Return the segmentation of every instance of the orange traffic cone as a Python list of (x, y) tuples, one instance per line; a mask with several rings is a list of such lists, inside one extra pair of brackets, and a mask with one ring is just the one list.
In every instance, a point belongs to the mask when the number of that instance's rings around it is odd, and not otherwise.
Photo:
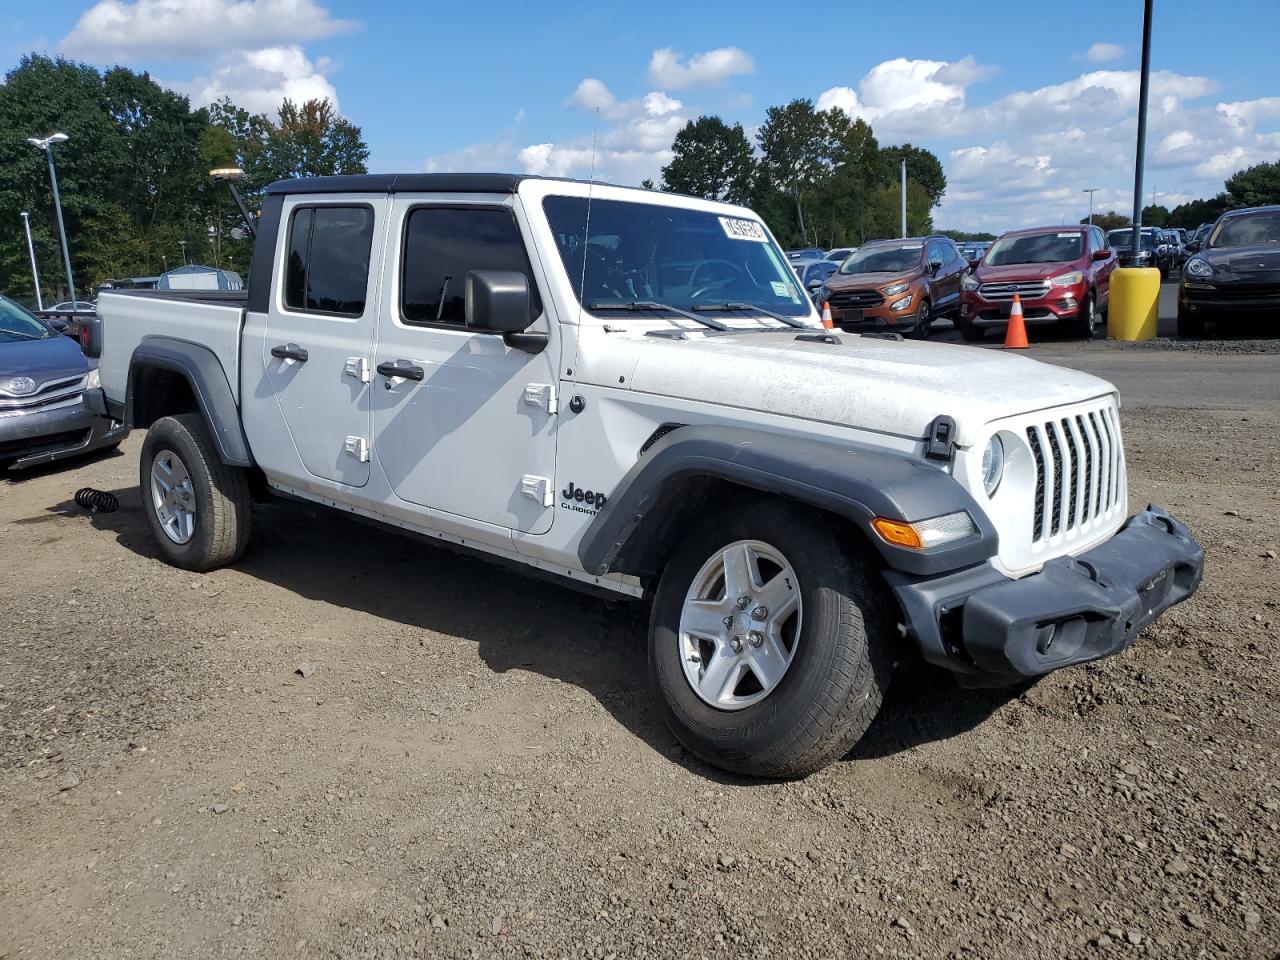
[(1026, 333), (1022, 307), (1019, 294), (1014, 293), (1005, 340), (1003, 346), (1007, 349), (1025, 349), (1029, 347)]
[(829, 302), (823, 300), (821, 317), (823, 329), (833, 329), (834, 326)]

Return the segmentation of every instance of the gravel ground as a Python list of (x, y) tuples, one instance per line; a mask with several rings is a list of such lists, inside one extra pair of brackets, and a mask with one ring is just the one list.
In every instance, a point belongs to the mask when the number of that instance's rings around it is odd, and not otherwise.
[[(644, 614), (294, 504), (260, 507), (252, 551), (238, 567), (198, 577), (159, 562), (138, 506), (136, 435), (118, 453), (0, 483), (0, 831), (0, 958), (825, 956), (1044, 958), (1089, 956), (1275, 958), (1280, 940), (1280, 781), (1276, 708), (1280, 495), (1280, 366), (1265, 350), (1176, 352), (1056, 342), (1040, 355), (1110, 377), (1122, 387), (1132, 509), (1154, 499), (1188, 521), (1208, 550), (1205, 586), (1117, 658), (1053, 675), (1023, 692), (962, 691), (917, 662), (900, 666), (885, 711), (851, 757), (800, 783), (758, 783), (727, 777), (683, 755), (658, 720), (644, 680)], [(85, 484), (119, 493), (120, 511), (91, 517), (70, 499)]]

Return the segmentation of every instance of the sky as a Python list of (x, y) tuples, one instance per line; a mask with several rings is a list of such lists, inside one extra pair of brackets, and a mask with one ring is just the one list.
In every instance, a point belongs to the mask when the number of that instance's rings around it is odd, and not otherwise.
[[(273, 112), (282, 98), (330, 97), (366, 137), (372, 172), (495, 170), (600, 178), (629, 185), (660, 176), (674, 133), (704, 112), (742, 123), (752, 137), (769, 107), (802, 97), (868, 120), (882, 146), (910, 141), (939, 155), (949, 184), (934, 220), (936, 227), (994, 231), (1086, 216), (1092, 187), (1096, 209), (1131, 211), (1142, 20), (1139, 0), (875, 2), (856, 0), (801, 5), (685, 0), (448, 3), (414, 0), (0, 0), (0, 67), (7, 71), (28, 51), (58, 54), (102, 66), (126, 64), (203, 104), (225, 96), (254, 111)], [(1200, 0), (1156, 0), (1144, 202), (1174, 204), (1219, 192), (1225, 177), (1249, 164), (1280, 159), (1280, 0), (1236, 0), (1211, 6)]]

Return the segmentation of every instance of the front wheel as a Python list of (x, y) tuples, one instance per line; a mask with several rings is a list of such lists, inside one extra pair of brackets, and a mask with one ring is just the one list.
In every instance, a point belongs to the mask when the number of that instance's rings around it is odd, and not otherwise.
[(1096, 301), (1093, 295), (1089, 294), (1081, 308), (1079, 316), (1072, 323), (1073, 332), (1079, 337), (1090, 340), (1094, 338), (1097, 327), (1097, 318)]
[(926, 299), (921, 302), (918, 312), (915, 326), (909, 335), (913, 338), (923, 340), (929, 337), (931, 330), (932, 319), (931, 306), (929, 301)]
[(861, 737), (877, 713), (890, 677), (891, 603), (875, 576), (870, 555), (843, 541), (821, 517), (786, 502), (746, 496), (708, 518), (688, 535), (668, 564), (657, 590), (650, 629), (649, 660), (667, 724), (685, 749), (712, 765), (741, 774), (782, 778), (806, 776), (844, 755)]
[(243, 552), (249, 539), (251, 503), (246, 471), (221, 462), (199, 414), (186, 414), (158, 419), (149, 429), (141, 453), (140, 484), (144, 511), (156, 541), (167, 562), (192, 571), (206, 571), (234, 562)]
[(1181, 338), (1203, 338), (1205, 334), (1206, 322), (1202, 313), (1193, 314), (1180, 306), (1177, 315), (1177, 335)]

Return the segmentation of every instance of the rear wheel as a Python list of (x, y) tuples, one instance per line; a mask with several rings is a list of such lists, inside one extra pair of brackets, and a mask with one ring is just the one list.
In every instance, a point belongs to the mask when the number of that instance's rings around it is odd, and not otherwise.
[(251, 503), (246, 471), (221, 463), (200, 414), (185, 414), (159, 419), (148, 430), (141, 454), (140, 483), (144, 511), (159, 548), (169, 563), (188, 570), (206, 571), (234, 562), (244, 551), (249, 538)]
[(668, 725), (685, 749), (712, 765), (743, 774), (787, 778), (808, 775), (845, 754), (861, 737), (878, 711), (890, 674), (891, 602), (876, 578), (870, 557), (844, 543), (818, 515), (787, 502), (746, 496), (709, 517), (686, 537), (665, 569), (653, 606), (649, 650), (650, 665)]

